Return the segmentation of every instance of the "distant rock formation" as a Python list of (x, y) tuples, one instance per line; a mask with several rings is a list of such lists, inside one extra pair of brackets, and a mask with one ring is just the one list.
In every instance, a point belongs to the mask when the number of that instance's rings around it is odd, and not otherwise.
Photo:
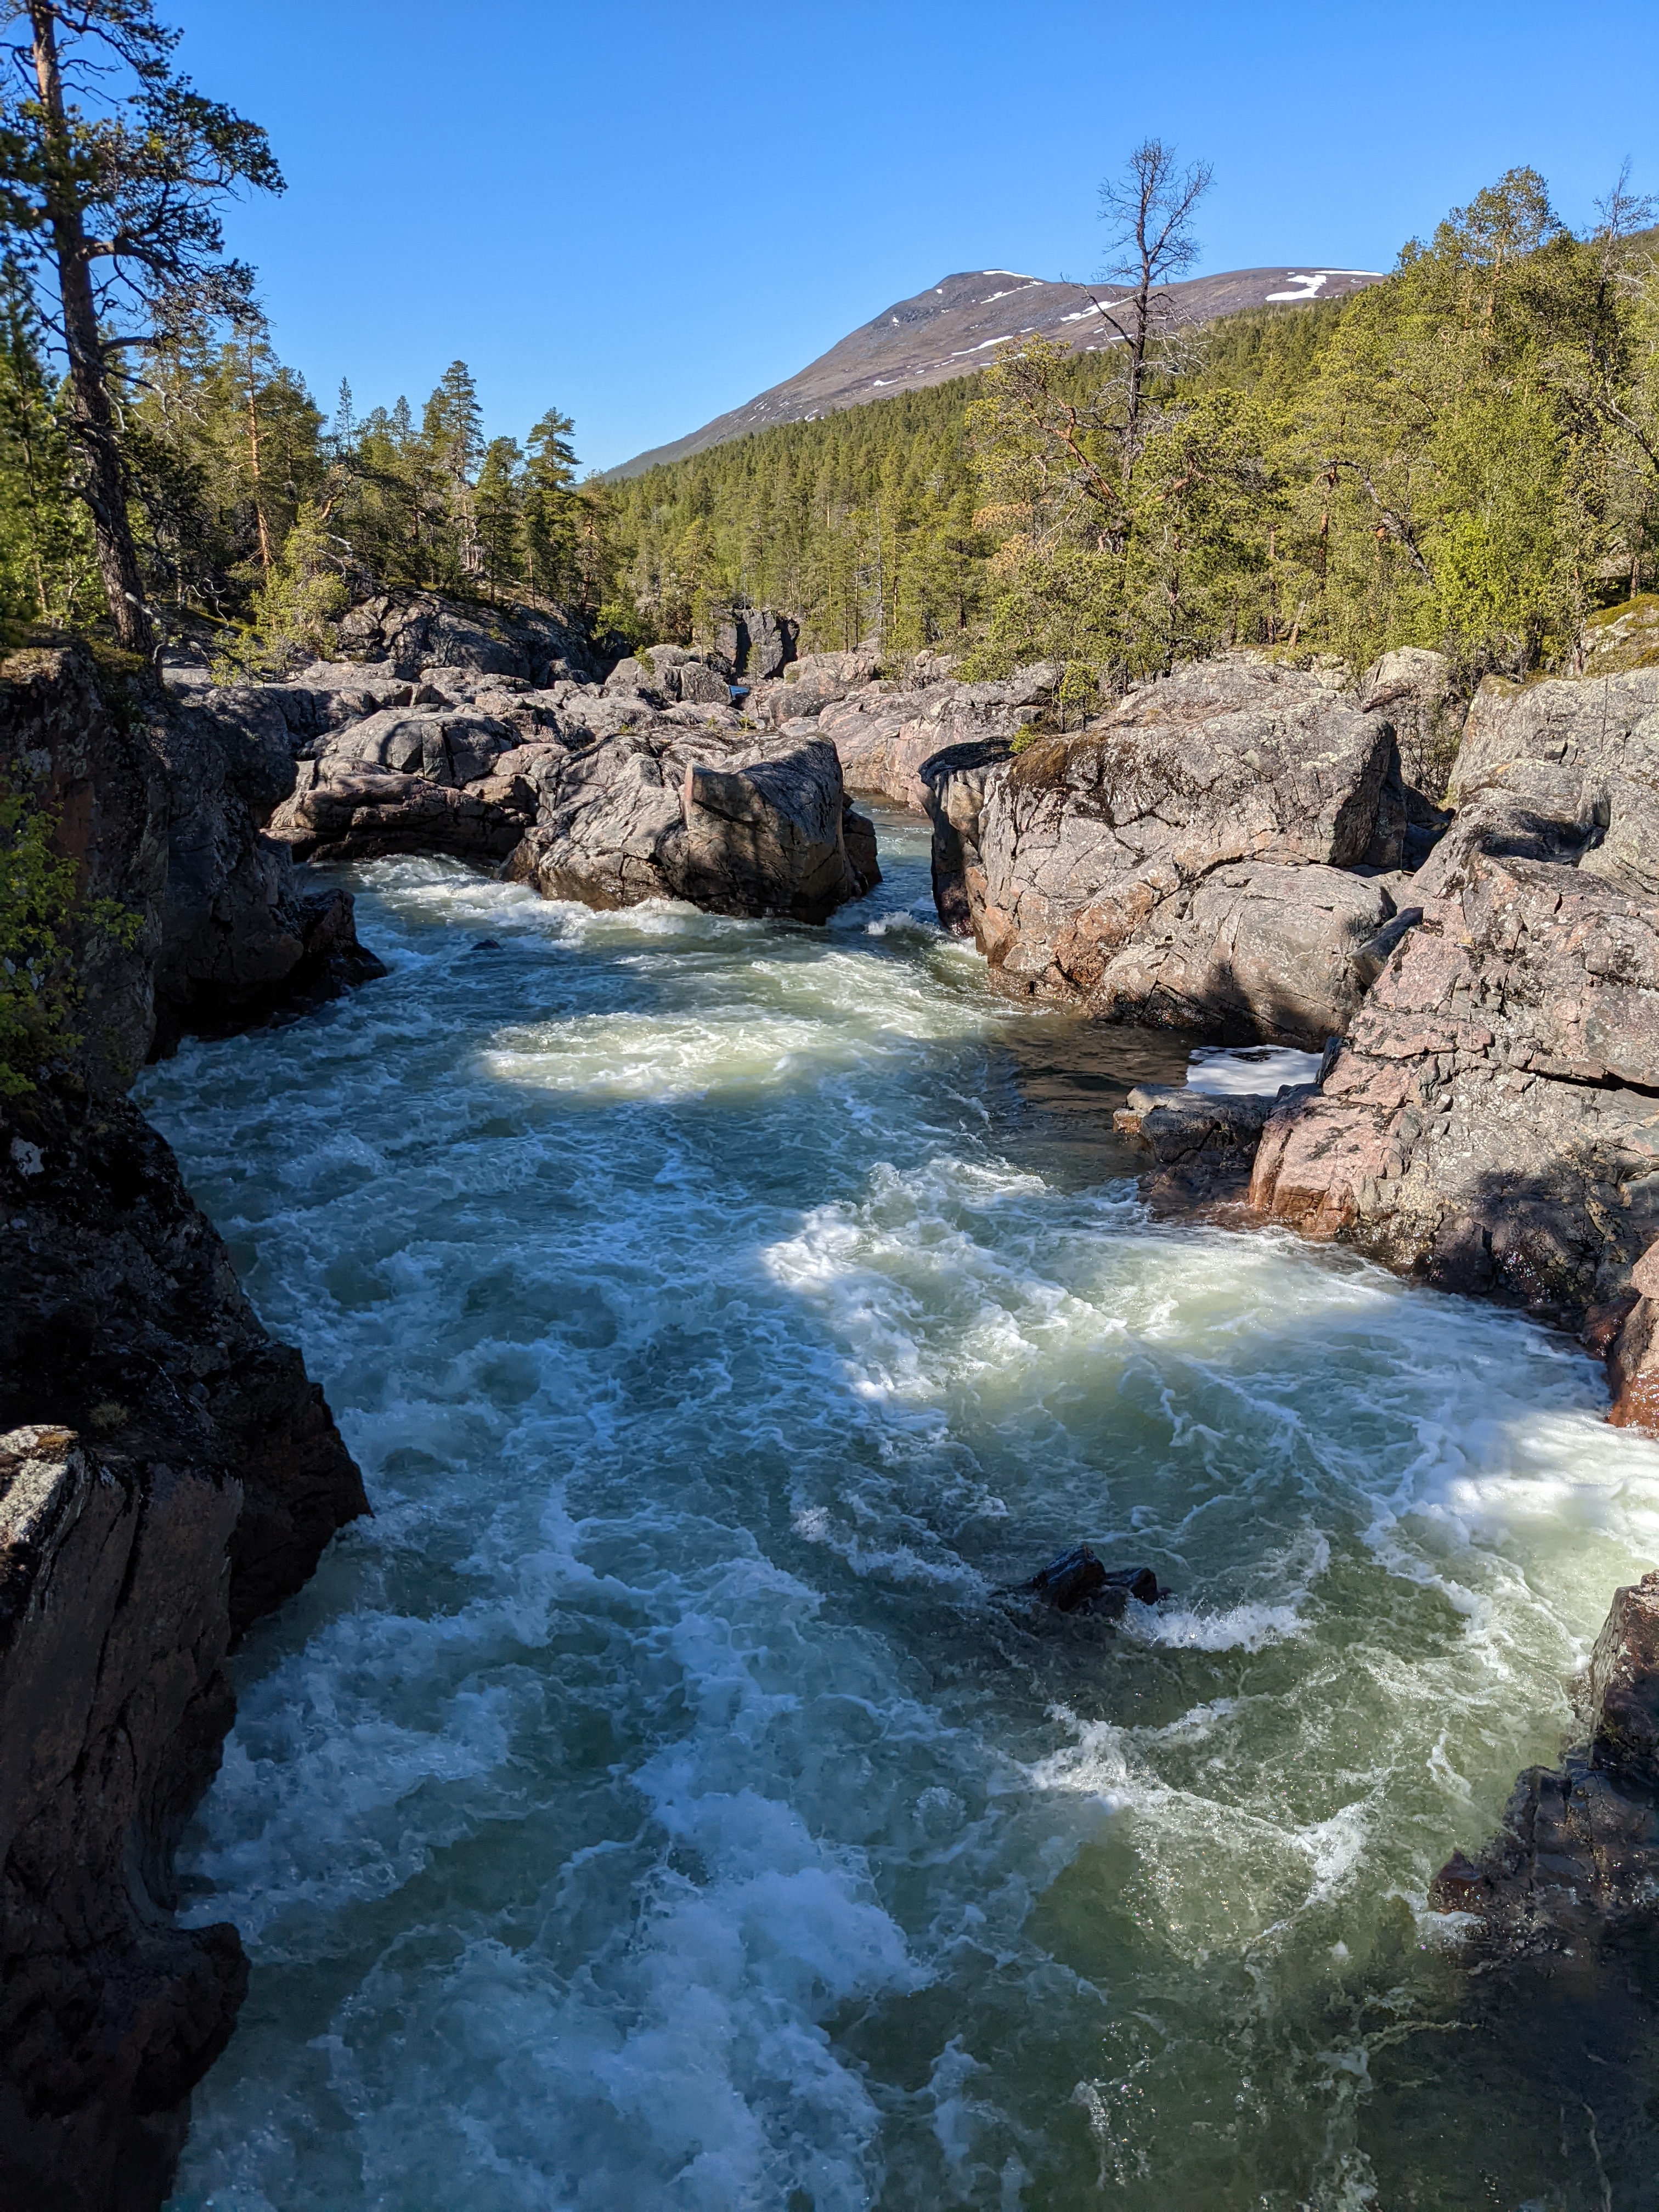
[[(654, 897), (682, 897), (714, 912), (817, 921), (878, 880), (873, 829), (847, 802), (837, 753), (812, 730), (777, 733), (750, 727), (714, 657), (664, 646), (618, 663), (600, 683), (561, 677), (549, 683), (465, 662), (466, 641), (448, 637), (445, 661), (422, 663), (408, 678), (388, 684), (381, 664), (316, 663), (281, 690), (290, 740), (289, 794), (270, 819), (269, 832), (298, 859), (346, 860), (400, 852), (436, 852), (497, 863), (511, 879), (534, 884), (547, 896), (612, 908)], [(781, 652), (787, 627), (771, 617), (750, 616), (755, 636), (772, 652)]]

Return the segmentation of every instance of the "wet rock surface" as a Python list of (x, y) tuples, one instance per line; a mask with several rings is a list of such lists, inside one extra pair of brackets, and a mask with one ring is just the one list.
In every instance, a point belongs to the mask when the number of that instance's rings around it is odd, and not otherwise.
[(1268, 1115), (1288, 1097), (1291, 1086), (1284, 1086), (1276, 1096), (1265, 1093), (1218, 1095), (1188, 1086), (1142, 1085), (1131, 1091), (1125, 1106), (1114, 1114), (1115, 1127), (1151, 1157), (1154, 1164), (1146, 1194), (1158, 1206), (1243, 1199), (1248, 1192), (1255, 1155)]
[(1063, 1613), (1121, 1620), (1130, 1600), (1150, 1606), (1168, 1595), (1149, 1567), (1109, 1569), (1086, 1543), (1064, 1552), (1019, 1588), (1017, 1592)]
[(1431, 1885), (1430, 1903), (1440, 1911), (1472, 1916), (1472, 1941), (1498, 1955), (1594, 1948), (1632, 1925), (1650, 1932), (1659, 1928), (1659, 1572), (1617, 1593), (1591, 1659), (1586, 1692), (1589, 1737), (1557, 1769), (1533, 1768), (1520, 1778), (1497, 1836), (1474, 1859), (1456, 1852)]

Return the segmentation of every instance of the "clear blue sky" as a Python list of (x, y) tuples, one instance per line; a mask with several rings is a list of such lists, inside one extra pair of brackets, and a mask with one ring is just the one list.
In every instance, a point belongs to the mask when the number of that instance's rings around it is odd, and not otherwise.
[(1148, 5), (1048, 0), (781, 0), (765, 5), (578, 0), (158, 0), (158, 13), (185, 31), (180, 61), (203, 88), (265, 125), (289, 182), (286, 196), (234, 213), (234, 244), (258, 266), (277, 344), (327, 408), (343, 374), (362, 409), (405, 392), (417, 407), (451, 358), (466, 358), (478, 379), (490, 430), (520, 433), (550, 404), (574, 416), (583, 463), (605, 467), (687, 431), (790, 374), (887, 304), (962, 268), (1089, 276), (1101, 256), (1096, 187), (1137, 138), (1152, 131), (1213, 162), (1217, 183), (1201, 218), (1204, 270), (1291, 260), (1386, 269), (1402, 241), (1513, 164), (1541, 168), (1566, 219), (1580, 223), (1628, 153), (1638, 186), (1659, 191), (1659, 19), (1651, 9), (1483, 0)]

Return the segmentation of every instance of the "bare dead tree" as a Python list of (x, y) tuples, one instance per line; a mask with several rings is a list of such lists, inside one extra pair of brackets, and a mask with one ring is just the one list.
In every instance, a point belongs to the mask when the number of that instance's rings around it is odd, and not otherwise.
[(1100, 187), (1101, 219), (1113, 227), (1102, 280), (1127, 288), (1109, 301), (1095, 300), (1096, 309), (1127, 348), (1121, 466), (1123, 493), (1127, 498), (1139, 438), (1150, 351), (1161, 330), (1173, 321), (1164, 288), (1194, 262), (1199, 251), (1192, 224), (1196, 208), (1213, 180), (1208, 163), (1179, 164), (1175, 148), (1150, 137), (1131, 152), (1121, 176), (1105, 180)]

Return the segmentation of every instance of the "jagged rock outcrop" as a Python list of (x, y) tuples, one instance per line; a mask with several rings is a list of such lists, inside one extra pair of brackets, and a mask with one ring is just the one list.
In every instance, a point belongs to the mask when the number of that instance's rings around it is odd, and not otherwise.
[(528, 769), (540, 794), (537, 818), (507, 861), (506, 872), (514, 880), (534, 882), (545, 896), (611, 908), (661, 896), (684, 897), (711, 911), (739, 915), (780, 914), (816, 921), (875, 882), (873, 833), (846, 801), (835, 750), (819, 739), (726, 740), (641, 731), (576, 751), (546, 750)]
[(586, 683), (598, 674), (589, 646), (575, 629), (552, 615), (525, 607), (483, 611), (425, 592), (401, 589), (377, 594), (351, 607), (337, 625), (339, 654), (344, 660), (384, 665), (394, 677), (407, 682), (439, 670), (516, 677), (542, 687), (564, 678)]
[(315, 1003), (384, 970), (356, 941), (350, 896), (336, 887), (314, 887), (296, 873), (287, 849), (264, 837), (261, 826), (294, 779), (285, 724), (267, 700), (252, 714), (237, 714), (233, 698), (219, 712), (170, 700), (143, 678), (127, 678), (107, 697), (82, 647), (24, 649), (0, 663), (0, 764), (58, 818), (57, 845), (77, 863), (85, 912), (112, 905), (131, 920), (121, 928), (81, 926), (75, 952), (86, 997), (80, 1023), (94, 1085), (122, 1084), (148, 1059), (172, 1051), (183, 1034), (222, 1034)]
[[(170, 703), (140, 676), (104, 691), (84, 651), (66, 647), (13, 655), (0, 669), (0, 759), (57, 814), (58, 847), (79, 864), (82, 1043), (69, 1062), (0, 1109), (0, 2204), (42, 2212), (153, 2212), (166, 2195), (191, 2087), (228, 2040), (246, 1978), (234, 1929), (180, 1930), (173, 1922), (172, 1850), (214, 1767), (234, 1709), (222, 1662), (231, 1636), (302, 1583), (337, 1528), (366, 1508), (361, 1479), (298, 1352), (268, 1338), (240, 1293), (225, 1247), (188, 1197), (170, 1150), (120, 1092), (143, 1060), (185, 1027), (232, 1027), (331, 983), (330, 967), (361, 961), (344, 894), (313, 897), (257, 826), (283, 757), (274, 726)], [(135, 926), (111, 932), (85, 902), (113, 900)]]
[[(602, 687), (563, 683), (544, 689), (459, 685), (442, 672), (302, 744), (290, 795), (275, 811), (269, 828), (299, 858), (358, 859), (398, 852), (436, 852), (503, 865), (514, 880), (534, 883), (548, 896), (611, 908), (661, 896), (683, 897), (718, 912), (817, 919), (878, 881), (872, 827), (848, 806), (836, 751), (811, 729), (777, 735), (746, 729), (720, 682), (722, 702), (699, 698), (692, 672), (716, 682), (707, 665), (673, 647), (654, 648), (649, 659), (621, 663)], [(656, 685), (672, 679), (681, 695), (672, 704)]]
[(816, 653), (800, 656), (776, 678), (755, 683), (750, 687), (744, 702), (746, 716), (763, 726), (776, 727), (793, 718), (817, 714), (823, 708), (864, 687), (888, 681), (881, 676), (881, 657), (873, 647), (865, 647), (844, 651)]
[(799, 626), (793, 619), (769, 609), (749, 609), (734, 613), (718, 630), (714, 657), (724, 673), (755, 683), (775, 678), (795, 657)]
[(1617, 1592), (1593, 1653), (1584, 1693), (1589, 1737), (1558, 1769), (1532, 1768), (1520, 1777), (1498, 1834), (1474, 1860), (1457, 1852), (1431, 1884), (1429, 1901), (1440, 1911), (1474, 1915), (1473, 1940), (1484, 1952), (1512, 1954), (1591, 1946), (1629, 1923), (1659, 1923), (1659, 1573)]
[(183, 2100), (228, 2037), (246, 1978), (234, 1930), (181, 1931), (172, 1924), (171, 1853), (185, 1817), (214, 1771), (234, 1707), (222, 1664), (231, 1635), (301, 1585), (337, 1528), (366, 1508), (360, 1475), (298, 1353), (269, 1339), (241, 1295), (222, 1243), (189, 1199), (169, 1149), (125, 1099), (33, 1094), (0, 1112), (0, 1430), (16, 1431), (0, 1450), (0, 2202), (50, 2211), (159, 2204), (184, 2132)]
[(1260, 1040), (1318, 1046), (1350, 1021), (1399, 924), (1408, 812), (1390, 720), (1364, 711), (1333, 677), (1237, 658), (1198, 665), (1131, 694), (1115, 711), (1076, 737), (1039, 737), (1001, 760), (986, 744), (950, 749), (924, 765), (921, 777), (934, 826), (935, 894), (946, 927), (973, 935), (1006, 988), (1083, 1004), (1103, 1018), (1175, 1024), (1230, 1042)]
[(1411, 886), (1423, 920), (1399, 942), (1356, 1016), (1318, 1095), (1293, 1103), (1267, 1124), (1250, 1194), (1262, 1212), (1317, 1236), (1344, 1235), (1399, 1268), (1456, 1289), (1498, 1289), (1545, 1316), (1575, 1324), (1587, 1310), (1630, 1297), (1631, 1268), (1659, 1233), (1659, 902), (1654, 896), (1654, 811), (1659, 790), (1659, 673), (1600, 681), (1484, 685), (1474, 703), (1453, 775), (1457, 821)]

